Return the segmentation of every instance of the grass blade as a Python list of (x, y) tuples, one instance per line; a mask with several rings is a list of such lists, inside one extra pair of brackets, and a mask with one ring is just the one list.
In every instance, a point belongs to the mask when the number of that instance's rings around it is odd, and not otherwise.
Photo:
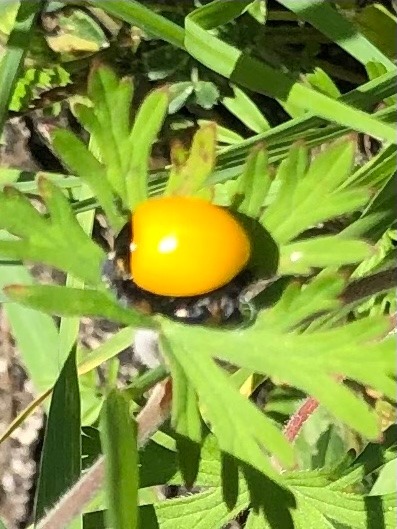
[(135, 0), (121, 1), (95, 0), (91, 0), (91, 4), (101, 8), (112, 15), (117, 17), (131, 24), (137, 25), (141, 27), (151, 34), (163, 39), (178, 48), (184, 48), (184, 32), (183, 28), (151, 10)]
[(186, 31), (185, 40), (185, 45), (190, 54), (207, 67), (237, 83), (259, 93), (272, 96), (286, 103), (300, 107), (325, 119), (391, 142), (396, 142), (394, 127), (381, 122), (372, 116), (331, 98), (298, 82), (291, 77), (225, 43), (208, 31), (240, 15), (243, 11), (245, 2), (230, 2), (226, 4), (220, 0), (198, 8), (186, 17), (185, 24)]
[(329, 38), (333, 42), (337, 43), (344, 50), (364, 65), (371, 61), (376, 61), (383, 64), (390, 71), (395, 71), (396, 68), (392, 61), (382, 53), (380, 49), (370, 42), (364, 35), (359, 32), (353, 24), (339, 13), (329, 2), (325, 2), (321, 0), (302, 0), (298, 2), (295, 0), (279, 0), (277, 1), (295, 13), (298, 17), (307, 21)]
[(56, 502), (80, 476), (81, 468), (80, 404), (80, 397), (77, 376), (75, 350), (73, 349), (67, 359), (54, 388), (44, 440), (36, 500), (34, 517), (36, 522), (43, 517), (47, 509), (53, 506)]
[[(225, 23), (240, 15), (248, 5), (249, 1), (224, 2), (218, 0), (193, 11), (185, 20), (185, 34), (181, 27), (156, 14), (132, 0), (128, 2), (108, 2), (96, 0), (95, 4), (128, 22), (140, 24), (154, 35), (187, 50), (192, 56), (206, 66), (234, 82), (250, 89), (302, 107), (312, 114), (302, 118), (306, 131), (310, 127), (307, 121), (315, 115), (338, 124), (396, 143), (395, 128), (381, 122), (376, 118), (347, 105), (338, 100), (334, 100), (314, 90), (295, 82), (287, 75), (242, 53), (214, 36), (208, 30)], [(366, 100), (367, 106), (371, 104), (363, 86), (355, 94), (361, 101)], [(395, 69), (390, 72), (393, 94), (395, 82)], [(254, 140), (258, 141), (264, 137)]]
[(35, 23), (36, 18), (41, 8), (44, 4), (44, 0), (30, 0), (21, 2), (18, 11), (14, 27), (8, 39), (6, 51), (0, 63), (0, 134), (2, 130), (8, 109), (18, 77), (21, 68), (29, 46)]
[(254, 102), (241, 89), (234, 85), (232, 87), (234, 93), (234, 97), (227, 97), (223, 98), (222, 103), (225, 107), (250, 129), (257, 133), (265, 132), (271, 128), (268, 122)]
[(101, 420), (101, 440), (106, 460), (106, 485), (108, 493), (108, 509), (107, 513), (110, 526), (114, 529), (136, 529), (138, 525), (138, 497), (139, 479), (138, 468), (137, 427), (136, 422), (131, 418), (128, 400), (117, 390), (111, 392), (104, 403)]

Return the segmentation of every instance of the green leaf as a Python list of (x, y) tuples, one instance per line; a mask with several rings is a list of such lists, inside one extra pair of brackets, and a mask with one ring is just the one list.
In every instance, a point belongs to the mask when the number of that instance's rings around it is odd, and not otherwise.
[[(61, 318), (59, 329), (59, 354), (62, 361), (74, 345), (78, 337), (80, 324), (78, 315), (77, 317)], [(95, 210), (77, 214), (77, 220), (84, 231), (89, 236), (92, 232), (95, 215)], [(85, 185), (75, 191), (74, 196), (76, 198), (83, 199), (92, 195), (88, 186)], [(84, 283), (80, 280), (70, 275), (67, 275), (66, 280), (66, 286), (80, 288), (84, 287)]]
[[(327, 528), (332, 526), (326, 521), (330, 519), (336, 521), (340, 524), (346, 524), (349, 528), (356, 529), (360, 529), (365, 526), (368, 520), (368, 514), (375, 521), (379, 521), (379, 511), (383, 513), (384, 525), (385, 528), (392, 528), (395, 522), (396, 508), (394, 495), (387, 495), (380, 497), (363, 496), (358, 494), (347, 493), (331, 491), (325, 487), (312, 487), (303, 485), (294, 489), (297, 499), (298, 504), (300, 507), (297, 512), (299, 522), (298, 527), (307, 527), (308, 523), (321, 521), (321, 525), (315, 525), (315, 527)], [(378, 513), (375, 517), (374, 513)]]
[(396, 484), (395, 480), (396, 472), (396, 467), (397, 459), (392, 460), (387, 462), (381, 470), (376, 481), (371, 489), (370, 496), (380, 496), (385, 494), (394, 493), (396, 492)]
[[(363, 10), (358, 10), (354, 21), (360, 29), (362, 34), (378, 49), (378, 55), (381, 53), (392, 60), (397, 56), (396, 42), (393, 36), (396, 32), (397, 20), (388, 8), (379, 3), (374, 4), (365, 6)], [(377, 61), (389, 68), (389, 64), (384, 61), (380, 61), (378, 57)]]
[(281, 275), (291, 275), (308, 274), (312, 273), (314, 268), (339, 267), (345, 265), (357, 263), (369, 257), (375, 251), (372, 247), (363, 241), (356, 240), (340, 239), (334, 236), (323, 236), (288, 244), (281, 247), (278, 273)]
[[(5, 302), (3, 306), (19, 351), (24, 365), (36, 390), (40, 393), (53, 386), (59, 374), (60, 359), (58, 355), (58, 334), (56, 326), (51, 317), (11, 302)], [(8, 284), (17, 282), (29, 285), (33, 283), (32, 277), (23, 266), (2, 266), (0, 274), (0, 289)]]
[[(212, 376), (217, 377), (216, 373), (210, 377), (209, 355), (241, 367), (282, 380), (314, 397), (340, 419), (370, 438), (378, 436), (378, 421), (374, 413), (360, 400), (333, 377), (337, 373), (377, 389), (393, 398), (393, 385), (391, 377), (393, 370), (393, 345), (391, 339), (380, 343), (373, 340), (387, 332), (387, 319), (373, 317), (332, 329), (302, 334), (288, 332), (289, 326), (296, 326), (297, 320), (293, 312), (292, 298), (298, 308), (304, 306), (304, 299), (311, 300), (310, 308), (315, 313), (332, 301), (325, 295), (320, 294), (325, 276), (319, 283), (300, 298), (300, 290), (294, 291), (289, 290), (273, 308), (260, 313), (254, 325), (244, 330), (223, 330), (203, 328), (196, 326), (187, 330), (184, 326), (173, 322), (163, 322), (162, 327), (168, 338), (174, 355), (178, 355), (178, 360), (207, 409), (216, 412), (216, 402), (222, 402), (221, 395), (210, 403), (204, 402), (205, 394), (215, 395)], [(331, 282), (328, 288), (338, 291), (341, 284)], [(300, 308), (300, 317), (309, 317), (308, 312)], [(226, 440), (227, 425), (221, 423), (220, 427), (225, 429), (223, 435)], [(187, 359), (186, 351), (193, 348), (194, 353)], [(229, 405), (235, 412), (240, 404)], [(278, 456), (277, 448), (268, 447)], [(244, 460), (243, 454), (234, 454)], [(246, 435), (250, 435), (250, 430), (246, 428)], [(248, 409), (244, 414), (248, 419)], [(234, 414), (235, 423), (239, 420)], [(199, 368), (197, 362), (204, 365)], [(243, 426), (237, 430), (243, 431)], [(238, 400), (235, 394), (233, 399)], [(212, 422), (215, 427), (215, 418)]]
[[(219, 445), (214, 435), (211, 434), (207, 428), (205, 428), (201, 451), (201, 458), (199, 472), (196, 483), (203, 486), (221, 486), (221, 461), (222, 453), (220, 452)], [(178, 479), (178, 472), (174, 479), (176, 483)]]
[[(181, 325), (164, 322), (163, 329), (169, 342), (161, 341), (164, 353), (174, 365), (177, 364), (197, 393), (200, 403), (204, 410), (205, 417), (209, 420), (219, 443), (220, 449), (244, 461), (268, 475), (275, 477), (275, 474), (263, 451), (264, 447), (274, 453), (288, 466), (293, 463), (292, 450), (279, 430), (262, 415), (260, 411), (237, 392), (227, 378), (208, 356), (208, 351), (204, 354), (199, 353), (194, 345), (194, 354), (187, 354), (192, 345), (183, 340), (184, 333)], [(178, 377), (178, 372), (174, 371), (174, 375)], [(227, 409), (234, 413), (226, 413)]]
[(354, 155), (354, 143), (350, 141), (340, 141), (335, 143), (325, 151), (319, 154), (306, 170), (307, 154), (305, 148), (298, 144), (292, 147), (288, 158), (281, 164), (275, 180), (278, 189), (272, 202), (262, 215), (260, 220), (273, 236), (277, 242), (285, 244), (305, 230), (314, 226), (318, 223), (343, 214), (359, 209), (368, 200), (369, 191), (360, 188), (342, 191), (337, 189), (348, 177), (352, 168)]
[(277, 0), (283, 5), (295, 13), (302, 19), (307, 21), (334, 42), (364, 65), (370, 61), (374, 60), (383, 64), (391, 71), (395, 70), (395, 66), (391, 60), (383, 54), (381, 50), (358, 31), (356, 27), (330, 4), (316, 0), (303, 0), (298, 3), (293, 0)]
[(124, 204), (127, 205), (127, 200), (125, 182), (125, 153), (124, 148), (130, 129), (130, 108), (133, 92), (132, 82), (128, 79), (119, 80), (111, 68), (103, 65), (98, 65), (91, 70), (88, 82), (88, 94), (93, 104), (91, 108), (80, 105), (77, 110), (78, 116), (91, 134), (100, 152), (102, 160), (106, 165), (108, 181), (121, 198)]
[[(216, 128), (215, 123), (211, 122), (207, 125), (203, 126), (195, 133), (188, 158), (183, 160), (181, 157), (180, 163), (174, 163), (170, 173), (165, 192), (166, 195), (194, 195), (201, 191), (212, 171), (215, 163), (216, 135)], [(176, 158), (174, 154), (174, 162)]]
[(266, 0), (256, 0), (252, 1), (247, 10), (250, 15), (259, 23), (261, 24), (265, 24), (267, 17), (267, 9)]
[[(209, 178), (209, 183), (223, 182), (227, 178), (233, 178), (240, 175), (252, 146), (262, 140), (266, 140), (270, 162), (279, 161), (286, 157), (291, 144), (304, 135), (306, 139), (307, 146), (315, 146), (347, 133), (346, 129), (333, 125), (323, 126), (322, 120), (309, 116), (284, 123), (266, 132), (240, 142), (239, 145), (224, 149), (218, 158), (217, 164), (213, 176)], [(361, 86), (359, 91), (355, 89), (341, 98), (360, 108), (369, 108), (378, 101), (394, 93), (394, 73), (387, 73), (379, 78)], [(164, 189), (165, 183), (164, 172), (155, 171), (151, 172), (150, 194), (158, 194)], [(51, 175), (47, 173), (46, 178), (56, 182), (58, 186), (63, 188), (76, 187), (80, 186), (80, 180), (75, 177), (62, 177), (58, 175)], [(37, 185), (33, 181), (17, 182), (14, 186), (21, 190), (37, 193)], [(394, 120), (394, 108), (386, 109), (374, 113), (383, 119)], [(95, 201), (88, 202), (75, 206), (75, 211), (82, 211), (95, 206)]]
[(4, 186), (11, 185), (9, 184), (14, 184), (18, 180), (20, 176), (22, 171), (20, 171), (17, 169), (6, 167), (0, 167), (0, 190), (3, 190)]
[(101, 8), (107, 12), (133, 25), (136, 25), (142, 28), (148, 33), (152, 35), (158, 36), (178, 48), (183, 48), (183, 39), (184, 33), (183, 28), (164, 17), (158, 14), (148, 7), (146, 7), (139, 2), (134, 0), (129, 0), (129, 2), (115, 2), (111, 3), (106, 0), (95, 0), (95, 5)]
[(201, 447), (199, 443), (195, 442), (188, 437), (176, 435), (176, 443), (178, 454), (178, 464), (183, 478), (183, 482), (187, 488), (193, 487), (195, 485), (200, 463), (200, 455)]
[[(17, 169), (11, 168), (4, 169), (0, 167), (0, 179), (3, 174), (10, 180), (4, 182), (4, 185), (9, 184), (13, 184), (13, 187), (24, 193), (31, 193), (35, 195), (39, 194), (38, 187), (38, 182), (41, 176), (42, 177), (57, 185), (61, 189), (78, 189), (82, 184), (81, 179), (75, 176), (69, 176), (65, 174), (58, 173), (38, 172), (37, 173), (25, 171), (21, 171)], [(26, 181), (23, 181), (22, 177), (26, 177)]]
[[(22, 238), (14, 240), (0, 240), (0, 254), (7, 257), (45, 263), (70, 273), (75, 276), (90, 284), (99, 284), (101, 280), (101, 264), (104, 258), (104, 253), (88, 236), (82, 229), (71, 210), (68, 200), (58, 188), (49, 181), (42, 178), (39, 183), (41, 196), (44, 200), (50, 215), (49, 219), (40, 214), (31, 204), (27, 198), (15, 189), (9, 188), (0, 194), (0, 208), (4, 214), (0, 220), (0, 227)], [(73, 241), (73, 251), (71, 251), (70, 241)]]
[(296, 188), (300, 180), (302, 180), (306, 172), (308, 164), (308, 154), (306, 146), (300, 143), (297, 143), (291, 147), (288, 157), (280, 164), (275, 178), (276, 194), (261, 217), (261, 222), (275, 229), (285, 220), (285, 214), (291, 215), (292, 202)]
[(220, 93), (217, 87), (213, 82), (205, 81), (198, 81), (194, 83), (194, 93), (197, 104), (203, 108), (208, 110), (212, 108), (217, 103), (220, 96)]
[[(306, 131), (310, 129), (314, 118), (313, 114), (354, 130), (358, 130), (395, 143), (394, 128), (381, 123), (376, 117), (372, 117), (348, 105), (355, 103), (347, 93), (340, 101), (334, 101), (322, 94), (296, 83), (286, 75), (267, 65), (242, 54), (207, 31), (225, 23), (240, 15), (249, 4), (249, 0), (241, 2), (234, 1), (226, 4), (222, 1), (212, 2), (190, 13), (185, 21), (186, 35), (180, 26), (153, 12), (134, 0), (130, 0), (128, 4), (110, 3), (103, 0), (95, 3), (112, 14), (130, 23), (136, 24), (146, 29), (152, 34), (180, 48), (186, 47), (187, 51), (205, 65), (236, 83), (251, 89), (301, 106), (311, 112), (293, 124), (302, 123)], [(366, 92), (369, 83), (352, 92), (360, 102), (356, 107), (370, 107), (373, 103)], [(395, 77), (395, 69), (393, 65), (393, 70), (387, 73), (383, 79), (389, 78), (391, 93), (394, 93)], [(263, 139), (263, 137), (247, 140), (247, 146)], [(322, 134), (324, 142), (324, 131), (315, 130), (315, 135)], [(282, 129), (290, 128), (292, 124), (283, 124)], [(376, 84), (384, 81), (378, 78)]]
[(34, 518), (36, 523), (45, 514), (46, 510), (52, 507), (58, 500), (79, 478), (81, 470), (80, 404), (80, 397), (77, 376), (75, 353), (73, 349), (67, 359), (56, 383), (53, 392), (44, 440), (44, 444), (41, 459), (37, 493), (36, 497)]
[[(374, 527), (378, 527), (379, 520), (383, 521), (382, 527), (389, 529), (393, 527), (396, 510), (395, 503), (395, 496), (389, 495), (374, 497), (359, 494), (344, 486), (342, 490), (338, 485), (341, 481), (339, 478), (342, 473), (354, 473), (354, 464), (347, 460), (342, 462), (336, 467), (325, 468), (318, 471), (305, 471), (291, 472), (285, 476), (285, 484), (295, 496), (297, 507), (290, 510), (293, 526), (297, 529), (305, 529), (312, 527), (323, 529), (335, 529), (341, 527), (360, 529), (369, 521)], [(267, 520), (263, 518), (263, 514), (252, 511), (248, 518), (246, 526), (250, 529), (273, 529), (272, 520), (276, 519), (275, 514), (274, 501), (264, 510)], [(282, 527), (291, 527), (290, 523)], [(365, 468), (362, 464), (360, 470)], [(348, 462), (349, 467), (345, 468)]]
[(246, 522), (245, 529), (267, 529), (269, 528), (269, 524), (265, 521), (262, 513), (260, 512), (251, 511), (248, 517)]
[[(346, 134), (349, 129), (336, 125), (328, 125), (324, 127), (324, 121), (307, 112), (303, 117), (297, 118), (272, 128), (271, 130), (246, 139), (237, 146), (232, 146), (224, 150), (218, 158), (214, 174), (210, 180), (211, 184), (222, 182), (228, 179), (238, 176), (252, 146), (261, 141), (266, 143), (269, 154), (269, 162), (280, 161), (286, 157), (292, 144), (304, 136), (307, 147), (314, 147)], [(388, 72), (382, 76), (365, 84), (341, 97), (341, 100), (359, 108), (370, 109), (378, 102), (395, 93), (395, 72)], [(381, 119), (395, 119), (395, 109), (383, 109), (374, 114)]]
[(277, 98), (284, 102), (299, 106), (325, 119), (386, 140), (395, 143), (396, 139), (393, 128), (381, 122), (372, 116), (322, 94), (295, 81), (287, 75), (231, 46), (208, 31), (239, 16), (247, 6), (249, 2), (230, 2), (226, 4), (222, 1), (217, 0), (201, 7), (189, 14), (185, 20), (185, 46), (188, 52), (201, 63), (234, 82), (254, 91)]
[(7, 2), (3, 2), (0, 6), (0, 31), (6, 35), (10, 34), (15, 23), (15, 20), (18, 12), (19, 4), (19, 0), (8, 0)]
[(68, 130), (62, 129), (58, 129), (53, 132), (52, 137), (54, 150), (61, 156), (63, 161), (71, 170), (75, 174), (81, 177), (88, 185), (103, 209), (110, 224), (115, 231), (119, 230), (123, 221), (122, 217), (118, 212), (114, 201), (114, 197), (111, 189), (107, 181), (105, 168), (86, 147), (78, 137)]
[(72, 11), (61, 11), (56, 14), (57, 31), (53, 33), (47, 34), (46, 39), (50, 47), (57, 53), (62, 54), (63, 59), (72, 59), (78, 57), (80, 53), (85, 53), (89, 52), (93, 53), (98, 51), (102, 48), (107, 47), (109, 44), (104, 32), (99, 24), (86, 12), (75, 7)]
[(109, 295), (104, 292), (87, 289), (70, 288), (61, 286), (43, 285), (26, 286), (22, 285), (10, 285), (5, 288), (6, 295), (12, 300), (27, 306), (50, 314), (62, 316), (71, 316), (82, 315), (96, 317), (102, 317), (128, 325), (137, 325), (148, 324), (150, 319), (131, 310), (126, 309), (114, 301)]
[(23, 194), (11, 187), (7, 187), (0, 195), (0, 203), (3, 214), (0, 220), (0, 227), (6, 230), (13, 235), (21, 237), (26, 237), (33, 236), (34, 232), (42, 233), (46, 228), (46, 223), (44, 217), (39, 215), (37, 211), (34, 207)]
[(370, 216), (382, 216), (382, 222), (379, 222), (366, 231), (365, 236), (370, 240), (376, 241), (380, 239), (386, 230), (395, 224), (395, 209), (396, 194), (397, 190), (395, 184), (394, 172), (388, 176), (389, 178), (382, 187), (375, 195), (363, 211), (359, 220), (360, 222)]
[(319, 90), (323, 93), (335, 99), (340, 97), (341, 93), (334, 82), (332, 80), (320, 67), (316, 67), (313, 73), (305, 74), (305, 79), (309, 82), (311, 86)]
[[(81, 422), (82, 426), (88, 426), (96, 423), (104, 400), (103, 396), (98, 393), (98, 384), (100, 383), (99, 378), (97, 373), (92, 371), (84, 375), (79, 375), (79, 389), (81, 397), (82, 406), (81, 413)], [(113, 363), (109, 363), (107, 377), (111, 378), (112, 371), (111, 370), (115, 364), (118, 367), (117, 359)]]
[[(175, 447), (171, 448), (166, 446), (151, 439), (140, 451), (140, 484), (141, 488), (151, 487), (171, 482), (178, 483), (182, 482), (181, 478), (178, 472), (177, 455)], [(161, 461), (161, 466), (158, 465), (158, 461)], [(174, 476), (178, 477), (174, 480)]]
[(299, 451), (300, 468), (309, 469), (321, 469), (326, 466), (329, 467), (340, 464), (340, 462), (346, 455), (346, 446), (349, 430), (339, 423), (323, 408), (320, 406), (304, 425), (295, 443)]
[(267, 313), (269, 320), (269, 324), (279, 328), (285, 331), (292, 329), (307, 318), (318, 313), (339, 308), (341, 304), (339, 297), (345, 285), (346, 280), (329, 270), (324, 270), (318, 274), (307, 284), (303, 288), (299, 282), (292, 282), (288, 284), (279, 300)]
[(6, 51), (0, 60), (0, 133), (2, 132), (8, 109), (8, 105), (11, 100), (14, 89), (27, 52), (29, 48), (30, 41), (35, 25), (36, 18), (44, 4), (43, 0), (30, 0), (32, 1), (20, 3), (13, 28), (8, 39)]
[[(158, 523), (161, 529), (186, 529), (186, 527), (192, 527), (199, 529), (215, 528), (222, 527), (235, 517), (249, 505), (249, 496), (247, 490), (243, 489), (240, 494), (236, 505), (231, 511), (222, 500), (222, 489), (219, 487), (186, 497), (178, 498), (164, 502), (159, 503), (154, 506)], [(143, 527), (151, 528), (151, 526), (141, 523)], [(145, 520), (145, 516), (142, 512), (142, 522)]]
[(55, 66), (51, 68), (39, 67), (27, 68), (22, 77), (19, 78), (14, 91), (12, 99), (9, 105), (9, 110), (16, 111), (27, 110), (35, 98), (38, 98), (43, 91), (48, 91), (55, 88), (66, 86), (70, 81), (70, 77), (67, 71), (60, 66)]
[(339, 490), (341, 491), (348, 490), (351, 486), (361, 482), (367, 477), (383, 468), (386, 463), (395, 459), (396, 437), (396, 427), (392, 424), (383, 434), (383, 441), (381, 445), (376, 441), (372, 443), (368, 443), (364, 449), (353, 461), (349, 461), (349, 468), (342, 468), (340, 475), (336, 476), (336, 481), (329, 486), (333, 490)]
[(146, 199), (148, 195), (147, 182), (149, 157), (152, 146), (159, 132), (166, 114), (169, 103), (169, 95), (168, 88), (160, 88), (152, 92), (147, 96), (137, 114), (133, 128), (125, 144), (126, 152), (126, 183), (129, 209), (133, 210), (138, 203)]
[[(185, 482), (189, 488), (193, 485), (197, 477), (202, 435), (202, 426), (198, 403), (198, 396), (194, 389), (189, 383), (183, 371), (178, 363), (173, 361), (173, 357), (169, 355), (171, 373), (172, 375), (172, 412), (171, 417), (172, 425), (177, 434), (176, 445), (177, 445), (179, 466)], [(163, 339), (163, 348), (167, 346)]]
[(358, 168), (345, 182), (341, 187), (354, 186), (362, 186), (381, 187), (385, 182), (389, 180), (395, 169), (395, 160), (397, 152), (396, 146), (392, 145), (388, 145), (366, 163)]
[(194, 90), (194, 84), (190, 81), (174, 83), (169, 87), (170, 101), (168, 109), (169, 114), (174, 114), (184, 106), (187, 100)]
[(138, 492), (139, 484), (138, 471), (139, 467), (137, 441), (137, 424), (130, 416), (129, 404), (123, 395), (118, 390), (113, 390), (108, 396), (104, 403), (101, 418), (101, 441), (105, 457), (106, 477), (106, 487), (108, 496), (107, 515), (110, 526), (114, 529), (136, 529), (138, 525)]
[(200, 415), (198, 405), (198, 397), (193, 387), (189, 383), (181, 367), (178, 363), (173, 361), (172, 355), (169, 355), (170, 365), (173, 380), (172, 393), (173, 391), (172, 414), (172, 423), (177, 433), (188, 438), (197, 443), (201, 443), (202, 433), (202, 428)]
[(238, 207), (239, 211), (253, 218), (257, 218), (259, 215), (263, 206), (272, 181), (271, 173), (268, 164), (268, 158), (266, 148), (259, 143), (252, 151), (249, 156), (243, 172), (240, 178), (237, 190), (237, 194), (241, 193), (244, 197), (241, 203)]
[(246, 93), (235, 85), (231, 85), (234, 93), (234, 97), (224, 97), (222, 100), (222, 104), (243, 123), (250, 129), (257, 133), (268, 131), (270, 127), (269, 123), (255, 104), (246, 94)]

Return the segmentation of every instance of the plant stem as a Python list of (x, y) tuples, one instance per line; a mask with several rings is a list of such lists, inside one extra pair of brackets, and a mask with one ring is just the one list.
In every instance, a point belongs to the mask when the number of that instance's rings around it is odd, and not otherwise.
[(290, 418), (286, 424), (283, 430), (284, 435), (289, 442), (292, 443), (296, 440), (303, 426), (313, 413), (315, 412), (319, 405), (319, 403), (316, 399), (312, 397), (307, 397), (303, 402), (298, 409)]

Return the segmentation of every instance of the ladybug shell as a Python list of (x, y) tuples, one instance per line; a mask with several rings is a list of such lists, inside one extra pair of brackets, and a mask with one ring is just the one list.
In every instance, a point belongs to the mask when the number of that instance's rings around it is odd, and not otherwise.
[(135, 284), (146, 291), (163, 296), (181, 297), (202, 295), (218, 289), (227, 284), (243, 270), (249, 260), (251, 248), (249, 237), (241, 225), (227, 209), (216, 206), (205, 200), (191, 197), (162, 197), (145, 201), (137, 207), (132, 216), (132, 243), (130, 247), (130, 273)]

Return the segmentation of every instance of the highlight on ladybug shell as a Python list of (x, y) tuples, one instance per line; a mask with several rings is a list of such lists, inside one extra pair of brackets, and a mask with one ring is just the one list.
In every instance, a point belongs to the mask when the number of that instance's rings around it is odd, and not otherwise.
[(170, 197), (152, 198), (138, 205), (132, 216), (132, 241), (130, 247), (130, 268), (132, 279), (140, 288), (158, 295), (177, 297), (194, 296), (208, 293), (225, 285), (241, 272), (248, 262), (251, 251), (250, 240), (245, 230), (231, 213), (226, 209), (198, 197)]

